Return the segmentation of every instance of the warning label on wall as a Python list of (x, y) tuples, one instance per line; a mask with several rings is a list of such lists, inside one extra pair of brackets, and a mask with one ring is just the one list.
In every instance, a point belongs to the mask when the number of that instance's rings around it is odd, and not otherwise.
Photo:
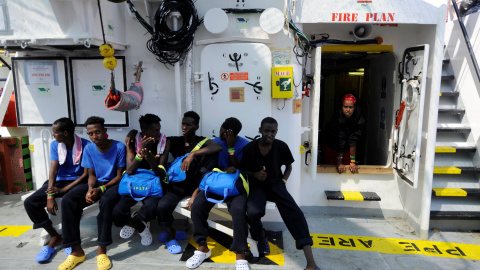
[(232, 72), (234, 73), (230, 73), (230, 80), (248, 80), (248, 72)]

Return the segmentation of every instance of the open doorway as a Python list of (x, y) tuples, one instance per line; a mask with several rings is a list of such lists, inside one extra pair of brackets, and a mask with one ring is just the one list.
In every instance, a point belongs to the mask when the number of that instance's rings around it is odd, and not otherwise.
[(396, 59), (391, 50), (392, 46), (343, 46), (323, 46), (322, 51), (321, 70), (322, 80), (321, 84), (319, 126), (319, 147), (320, 151), (318, 164), (325, 164), (325, 146), (331, 136), (326, 136), (326, 126), (332, 117), (336, 117), (341, 113), (342, 99), (348, 92), (356, 96), (356, 110), (361, 114), (365, 121), (356, 146), (356, 162), (360, 165), (375, 165), (385, 167), (388, 163), (392, 153), (390, 144), (393, 132), (393, 120), (395, 116), (395, 81)]

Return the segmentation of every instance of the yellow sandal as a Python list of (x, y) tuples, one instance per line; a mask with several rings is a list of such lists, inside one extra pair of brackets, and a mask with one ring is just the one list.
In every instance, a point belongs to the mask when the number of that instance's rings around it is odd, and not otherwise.
[(77, 264), (83, 262), (85, 259), (85, 255), (80, 257), (69, 255), (65, 261), (61, 264), (59, 265), (58, 270), (70, 270), (74, 268)]
[(98, 270), (106, 270), (110, 269), (112, 265), (110, 260), (106, 254), (99, 254), (101, 255), (97, 255), (97, 264)]

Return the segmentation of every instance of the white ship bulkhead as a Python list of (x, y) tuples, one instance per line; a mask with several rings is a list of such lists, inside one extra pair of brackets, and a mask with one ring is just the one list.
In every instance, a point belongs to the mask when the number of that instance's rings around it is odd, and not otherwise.
[[(287, 183), (289, 191), (303, 210), (342, 215), (398, 217), (407, 220), (421, 235), (426, 236), (430, 227), (430, 210), (439, 100), (447, 8), (446, 1), (430, 0), (426, 1), (412, 0), (397, 1), (379, 0), (368, 1), (346, 0), (328, 1), (306, 0), (274, 0), (252, 1), (197, 0), (195, 4), (199, 17), (206, 20), (196, 31), (192, 49), (183, 63), (177, 67), (162, 65), (145, 46), (151, 36), (138, 22), (124, 3), (117, 4), (100, 0), (106, 37), (116, 50), (115, 55), (125, 66), (125, 75), (120, 64), (115, 68), (116, 88), (124, 91), (134, 80), (134, 64), (143, 60), (142, 84), (146, 93), (141, 108), (128, 112), (128, 126), (123, 113), (108, 111), (103, 104), (104, 96), (93, 96), (89, 87), (102, 80), (109, 86), (110, 74), (99, 61), (97, 66), (89, 62), (73, 65), (78, 72), (70, 73), (70, 58), (100, 57), (97, 47), (103, 43), (97, 0), (38, 0), (34, 6), (27, 0), (5, 0), (9, 10), (11, 34), (0, 33), (0, 44), (16, 51), (16, 57), (68, 57), (66, 77), (73, 76), (68, 86), (70, 106), (66, 110), (77, 117), (77, 125), (89, 114), (107, 115), (114, 125), (108, 128), (109, 137), (123, 142), (129, 129), (139, 129), (138, 118), (148, 112), (161, 116), (162, 132), (176, 136), (181, 135), (179, 125), (184, 111), (195, 110), (202, 116), (198, 134), (209, 137), (218, 136), (219, 127), (226, 117), (238, 117), (243, 125), (241, 136), (256, 137), (261, 120), (269, 115), (279, 122), (278, 138), (288, 144), (295, 158), (292, 173)], [(348, 87), (350, 91), (358, 91), (367, 127), (358, 149), (362, 167), (359, 174), (337, 174), (334, 168), (321, 165), (322, 130), (335, 109), (340, 87)], [(23, 115), (26, 124), (31, 120), (40, 125), (24, 125), (35, 149), (32, 153), (34, 182), (38, 188), (48, 177), (48, 147), (51, 137), (48, 133), (50, 126), (40, 124), (47, 118), (60, 118), (63, 106), (29, 117), (27, 105)], [(297, 57), (293, 50), (298, 50), (293, 32), (280, 22), (277, 11), (293, 19), (294, 24), (316, 43), (327, 33), (330, 40), (358, 41), (380, 37), (383, 41), (380, 45), (322, 44), (312, 49), (308, 58)], [(293, 98), (272, 98), (271, 67), (293, 66)], [(346, 191), (375, 192), (381, 201), (328, 200), (325, 191)], [(161, 0), (132, 1), (140, 14), (153, 17)], [(302, 98), (302, 65), (305, 65), (305, 74), (313, 77), (310, 95)], [(407, 101), (408, 105), (398, 133), (394, 126), (401, 100)], [(223, 13), (222, 9), (269, 9), (267, 20), (261, 13)], [(281, 222), (277, 211), (269, 211), (264, 220), (268, 222)], [(237, 91), (244, 98), (240, 102), (230, 99), (232, 91)], [(293, 113), (295, 99), (301, 99), (301, 113)], [(346, 71), (363, 70), (360, 76), (346, 76)], [(355, 36), (351, 33), (363, 25), (365, 32)], [(299, 148), (308, 140), (307, 151), (300, 153)], [(81, 126), (76, 129), (86, 139), (85, 129)], [(34, 106), (48, 101), (32, 99)], [(6, 89), (14, 90), (12, 77)], [(406, 80), (403, 84), (399, 79), (400, 72)], [(8, 136), (8, 130), (2, 129), (2, 136)], [(38, 5), (42, 6), (43, 14), (39, 16)], [(55, 93), (45, 98), (57, 99)]]

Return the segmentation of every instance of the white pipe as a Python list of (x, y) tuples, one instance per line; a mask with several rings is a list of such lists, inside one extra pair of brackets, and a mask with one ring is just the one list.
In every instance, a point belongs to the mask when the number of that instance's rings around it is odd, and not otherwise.
[[(44, 178), (44, 179), (48, 179), (49, 177), (49, 168), (50, 164), (49, 162), (50, 158), (49, 153), (50, 155), (50, 147), (49, 140), (52, 136), (50, 130), (46, 129), (42, 129), (40, 133), (41, 138), (42, 142), (42, 149), (44, 165), (46, 175)], [(46, 132), (48, 134), (47, 137), (44, 137), (44, 133)]]
[(14, 89), (13, 85), (10, 85), (12, 81), (12, 72), (11, 69), (6, 80), (3, 92), (0, 98), (0, 123), (3, 123), (4, 117), (6, 113), (10, 100), (12, 94)]
[(193, 47), (187, 54), (185, 65), (185, 93), (186, 111), (190, 111), (193, 110), (194, 91), (193, 86), (193, 72), (192, 74), (193, 66)]
[(311, 96), (311, 111), (310, 115), (311, 123), (310, 122), (311, 128), (311, 138), (310, 136), (311, 144), (311, 155), (309, 171), (312, 180), (315, 181), (317, 177), (317, 165), (318, 143), (318, 133), (319, 125), (318, 120), (320, 108), (320, 91), (321, 75), (320, 71), (321, 63), (321, 48), (319, 45), (315, 50), (314, 83), (313, 93)]
[[(176, 108), (177, 116), (180, 118), (176, 120), (177, 124), (177, 128), (176, 131), (177, 135), (181, 135), (181, 130), (182, 108), (181, 94), (180, 75), (181, 77), (180, 70), (180, 63), (176, 62), (174, 66), (175, 74), (175, 84), (176, 104)], [(169, 16), (172, 17), (173, 21), (173, 30), (176, 31), (178, 30), (178, 20), (180, 16), (181, 16), (179, 12), (171, 12)]]

